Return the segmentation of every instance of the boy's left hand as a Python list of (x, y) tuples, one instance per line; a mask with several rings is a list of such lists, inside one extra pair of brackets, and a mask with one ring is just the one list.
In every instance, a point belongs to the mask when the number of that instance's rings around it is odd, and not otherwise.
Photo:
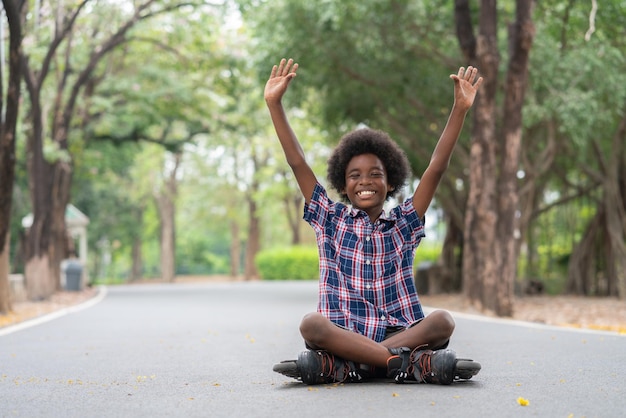
[(478, 90), (483, 81), (482, 77), (476, 78), (478, 71), (475, 67), (470, 66), (466, 69), (460, 66), (458, 74), (449, 75), (454, 81), (454, 97), (455, 105), (460, 107), (463, 109), (469, 109), (473, 103)]

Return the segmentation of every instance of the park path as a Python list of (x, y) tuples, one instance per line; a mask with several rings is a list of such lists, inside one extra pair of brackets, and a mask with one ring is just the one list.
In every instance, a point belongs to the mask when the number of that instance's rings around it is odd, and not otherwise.
[(626, 409), (626, 385), (623, 378), (626, 368), (626, 336), (601, 332), (581, 331), (461, 315), (456, 316), (457, 327), (451, 345), (461, 357), (475, 358), (484, 368), (473, 381), (444, 386), (414, 384), (370, 383), (308, 387), (271, 371), (272, 363), (296, 356), (303, 346), (296, 329), (302, 316), (315, 308), (317, 284), (310, 282), (237, 282), (172, 284), (110, 287), (101, 302), (50, 321), (0, 336), (0, 417), (246, 417), (387, 416), (397, 415), (487, 417), (547, 416), (552, 417), (621, 417)]

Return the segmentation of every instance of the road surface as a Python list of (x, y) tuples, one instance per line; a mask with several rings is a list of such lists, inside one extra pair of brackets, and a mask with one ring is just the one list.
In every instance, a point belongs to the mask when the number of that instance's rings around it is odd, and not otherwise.
[(240, 282), (122, 286), (105, 289), (102, 300), (33, 326), (0, 329), (0, 417), (319, 417), (323, 416), (354, 417), (418, 416), (423, 417), (622, 417), (626, 412), (626, 336), (595, 331), (581, 331), (455, 314), (457, 326), (450, 346), (461, 356), (480, 361), (483, 370), (472, 381), (445, 386), (410, 383), (402, 385), (383, 382), (308, 387), (272, 371), (272, 364), (293, 357), (304, 347), (297, 331), (301, 316), (315, 308), (317, 285), (311, 282)]

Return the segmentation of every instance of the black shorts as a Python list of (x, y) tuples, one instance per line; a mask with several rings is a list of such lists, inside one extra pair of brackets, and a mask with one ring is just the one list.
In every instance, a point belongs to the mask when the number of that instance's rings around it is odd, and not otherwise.
[(394, 335), (404, 331), (420, 323), (425, 317), (422, 317), (407, 327), (401, 326), (387, 326), (385, 335), (384, 340), (388, 339)]
[[(385, 340), (414, 326), (420, 323), (424, 318), (422, 318), (412, 323), (409, 327), (397, 326), (388, 326), (386, 329), (386, 333), (384, 339)], [(433, 347), (432, 350), (444, 349), (448, 347), (449, 343), (449, 339), (445, 343), (440, 346), (436, 347)]]

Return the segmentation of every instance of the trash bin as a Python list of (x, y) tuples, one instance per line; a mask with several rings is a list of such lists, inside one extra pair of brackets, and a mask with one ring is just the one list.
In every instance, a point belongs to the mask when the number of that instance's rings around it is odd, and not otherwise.
[(82, 287), (81, 278), (82, 280), (82, 272), (83, 266), (76, 260), (68, 260), (65, 270), (66, 281), (65, 286), (66, 290), (71, 291), (80, 291)]

